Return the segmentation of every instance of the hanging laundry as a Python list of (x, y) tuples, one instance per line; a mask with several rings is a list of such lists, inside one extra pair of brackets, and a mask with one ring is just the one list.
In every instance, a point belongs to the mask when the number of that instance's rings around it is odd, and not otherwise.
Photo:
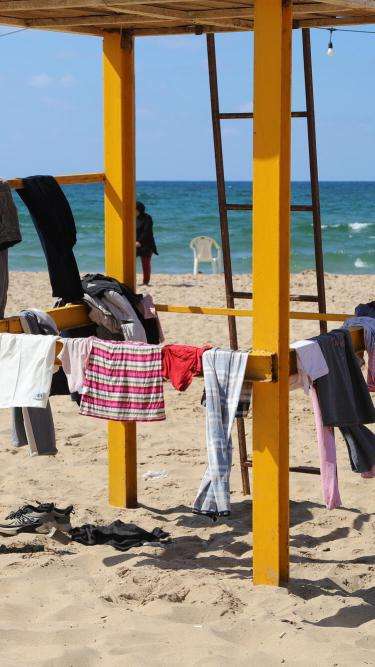
[[(339, 426), (347, 445), (350, 461), (354, 465), (356, 472), (365, 473), (371, 471), (375, 466), (375, 438), (371, 431), (363, 425), (375, 422), (375, 409), (352, 346), (350, 333), (346, 329), (334, 330), (327, 334), (322, 334), (316, 338), (322, 350), (329, 369), (329, 374), (316, 380), (315, 384), (324, 426)], [(362, 466), (355, 468), (355, 461), (365, 462), (366, 471)]]
[(56, 336), (31, 336), (24, 334), (11, 334), (5, 333), (0, 335), (0, 376), (7, 380), (0, 383), (0, 408), (17, 407), (32, 407), (45, 408), (48, 402), (55, 359)]
[(143, 297), (139, 305), (139, 309), (146, 320), (151, 319), (156, 321), (158, 330), (159, 338), (159, 343), (163, 343), (165, 339), (160, 320), (157, 313), (155, 304), (152, 296), (147, 292)]
[[(250, 408), (252, 392), (252, 381), (245, 378), (241, 390), (241, 392), (237, 408), (236, 409), (235, 418), (245, 418), (248, 416)], [(201, 400), (201, 405), (206, 408), (206, 392), (204, 388)]]
[(8, 249), (18, 243), (22, 240), (19, 224), (17, 210), (13, 200), (11, 190), (8, 184), (0, 180), (0, 319), (4, 317), (9, 283), (8, 254)]
[(10, 187), (6, 182), (0, 180), (0, 250), (5, 250), (22, 241), (22, 238), (20, 230), (17, 209), (14, 203)]
[(163, 371), (163, 378), (170, 381), (174, 388), (179, 391), (185, 391), (190, 385), (194, 377), (202, 374), (202, 354), (213, 346), (209, 345), (201, 347), (197, 347), (186, 345), (180, 345), (172, 344), (162, 347)]
[[(103, 305), (103, 297), (107, 296), (106, 292), (115, 292), (124, 298), (128, 305), (122, 302), (123, 313), (121, 320), (117, 320), (117, 331), (121, 332), (121, 323), (137, 325), (138, 320), (142, 326), (146, 335), (146, 341), (150, 344), (159, 344), (163, 339), (160, 324), (156, 313), (156, 318), (144, 317), (141, 306), (144, 296), (136, 294), (126, 286), (113, 278), (99, 274), (86, 274), (82, 280), (82, 284), (85, 294), (100, 301)], [(105, 308), (113, 315), (113, 309), (108, 301)], [(131, 335), (131, 329), (125, 330), (125, 335)], [(132, 309), (133, 313), (129, 316), (129, 305)], [(136, 335), (140, 336), (138, 328), (136, 329)], [(100, 318), (100, 312), (96, 314)], [(134, 320), (134, 312), (136, 316), (136, 320)], [(105, 326), (105, 322), (100, 323)], [(111, 303), (114, 303), (112, 298)], [(116, 322), (116, 316), (114, 318)]]
[(124, 341), (148, 342), (145, 330), (138, 317), (128, 300), (122, 295), (113, 290), (108, 290), (102, 295), (101, 300), (104, 305), (112, 314), (120, 325)]
[(169, 541), (169, 534), (160, 528), (156, 528), (149, 532), (133, 524), (125, 524), (121, 520), (117, 520), (106, 526), (97, 526), (90, 524), (86, 524), (80, 527), (73, 528), (70, 533), (71, 539), (84, 545), (90, 546), (107, 544), (120, 551), (126, 551), (131, 548), (138, 547), (148, 543), (161, 543)]
[(375, 301), (372, 301), (366, 304), (359, 304), (355, 309), (355, 316), (358, 317), (370, 317), (375, 318)]
[[(30, 456), (45, 455), (57, 455), (55, 432), (53, 418), (50, 403), (48, 402), (46, 408), (32, 407), (15, 407), (12, 411), (12, 444), (16, 447), (20, 447), (29, 444)], [(54, 335), (58, 333), (56, 325), (53, 319), (47, 314), (42, 311), (35, 309), (20, 311), (20, 322), (23, 329), (24, 333), (37, 335), (39, 334), (50, 335)], [(50, 394), (51, 395), (54, 382), (60, 371), (54, 374), (52, 380)], [(66, 379), (64, 375), (66, 386)]]
[(343, 327), (347, 329), (358, 326), (362, 327), (364, 332), (364, 338), (365, 348), (368, 355), (368, 365), (367, 384), (370, 392), (375, 392), (375, 317), (363, 316), (359, 317), (351, 318), (345, 321)]
[(365, 477), (371, 477), (375, 476), (375, 434), (370, 431), (366, 426), (361, 425), (359, 426), (349, 426), (341, 427), (340, 430), (346, 441), (351, 467), (354, 472), (360, 473)]
[(218, 516), (228, 516), (230, 512), (230, 490), (229, 483), (232, 460), (232, 447), (231, 432), (244, 380), (248, 356), (248, 353), (214, 348), (203, 353), (203, 369), (206, 394), (206, 441), (208, 460), (208, 466), (205, 472), (193, 506), (193, 511), (198, 514), (203, 514), (209, 516), (215, 520)]
[(295, 350), (297, 363), (297, 375), (291, 376), (290, 389), (302, 387), (307, 395), (313, 382), (317, 379), (329, 373), (327, 364), (319, 345), (315, 340), (301, 340), (292, 343), (290, 347)]
[(83, 292), (79, 273), (72, 247), (76, 244), (76, 228), (72, 212), (68, 202), (61, 188), (54, 178), (50, 176), (34, 176), (23, 179), (23, 187), (17, 191), (19, 195), (29, 210), (44, 251), (47, 261), (53, 296), (62, 298), (67, 302), (76, 302), (82, 298)]
[(161, 349), (157, 346), (136, 343), (124, 342), (105, 341), (94, 339), (86, 371), (79, 414), (101, 418), (125, 421), (159, 421), (165, 419), (165, 413), (162, 376), (162, 364)]
[(337, 466), (335, 436), (333, 427), (323, 425), (322, 417), (317, 394), (315, 389), (312, 385), (309, 391), (314, 413), (320, 463), (320, 473), (323, 496), (327, 509), (334, 509), (341, 506), (341, 499), (339, 490)]
[(323, 426), (322, 418), (316, 391), (313, 385), (315, 380), (328, 374), (329, 370), (321, 349), (317, 341), (308, 339), (298, 341), (291, 344), (291, 348), (295, 350), (297, 365), (297, 374), (290, 376), (290, 389), (302, 388), (310, 395), (315, 419), (320, 465), (320, 471), (323, 496), (328, 510), (341, 506), (341, 500), (338, 485), (336, 454), (334, 431), (332, 427)]
[(325, 334), (319, 335), (316, 339), (320, 346), (328, 366), (329, 373), (315, 381), (315, 385), (318, 395), (324, 425), (331, 426), (355, 425), (375, 422), (375, 410), (352, 346), (351, 337), (348, 331), (344, 329), (337, 329)]
[(71, 393), (77, 392), (82, 393), (86, 369), (91, 351), (94, 338), (95, 337), (91, 336), (87, 338), (69, 338), (63, 339), (63, 347), (57, 358), (61, 360), (63, 369), (67, 377), (69, 389)]

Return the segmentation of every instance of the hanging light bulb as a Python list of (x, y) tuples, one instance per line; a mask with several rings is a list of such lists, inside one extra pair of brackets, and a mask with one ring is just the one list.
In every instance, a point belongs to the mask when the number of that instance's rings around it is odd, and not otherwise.
[(333, 30), (335, 29), (331, 28), (330, 29), (330, 38), (329, 40), (327, 52), (327, 56), (333, 56), (334, 52), (332, 38)]

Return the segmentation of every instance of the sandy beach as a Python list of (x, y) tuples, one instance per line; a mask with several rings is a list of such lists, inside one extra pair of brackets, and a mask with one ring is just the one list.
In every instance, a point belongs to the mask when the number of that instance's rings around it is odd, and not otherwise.
[[(183, 395), (165, 385), (167, 416), (166, 422), (138, 426), (139, 506), (135, 511), (110, 508), (107, 499), (106, 423), (78, 415), (77, 407), (66, 397), (51, 398), (59, 452), (55, 458), (29, 458), (27, 448), (12, 448), (9, 411), (0, 411), (0, 446), (1, 517), (25, 502), (52, 500), (59, 505), (75, 504), (74, 524), (107, 523), (117, 518), (151, 530), (158, 525), (171, 534), (173, 542), (165, 547), (148, 546), (121, 553), (108, 546), (87, 547), (74, 543), (64, 546), (42, 536), (26, 535), (0, 539), (1, 574), (0, 579), (1, 612), (0, 623), (1, 667), (27, 666), (56, 667), (175, 665), (297, 665), (358, 666), (375, 664), (375, 566), (374, 544), (375, 480), (364, 480), (352, 473), (343, 439), (337, 434), (339, 476), (343, 507), (330, 512), (323, 504), (319, 476), (291, 474), (291, 581), (288, 588), (253, 587), (251, 579), (251, 498), (242, 497), (236, 435), (232, 479), (232, 516), (215, 524), (189, 512), (206, 464), (204, 414), (200, 404), (203, 380), (198, 378)], [(224, 306), (223, 276), (155, 275), (149, 290), (159, 303)], [(187, 315), (161, 314), (167, 342), (227, 344), (226, 318)], [(291, 465), (317, 465), (318, 457), (313, 416), (308, 398), (300, 391), (291, 394)], [(53, 303), (47, 273), (12, 273), (6, 315), (11, 315), (26, 307), (50, 308)], [(328, 311), (353, 313), (356, 304), (373, 299), (374, 276), (327, 275)], [(313, 272), (292, 275), (292, 293), (315, 293)], [(292, 322), (291, 340), (319, 333), (317, 322)], [(239, 323), (240, 344), (244, 350), (251, 346), (251, 320), (243, 318)], [(247, 276), (237, 276), (234, 282), (238, 290), (250, 289)], [(143, 479), (144, 472), (167, 471), (163, 479)], [(248, 448), (251, 452), (251, 415), (246, 421)], [(302, 304), (292, 309), (316, 309), (315, 304)]]

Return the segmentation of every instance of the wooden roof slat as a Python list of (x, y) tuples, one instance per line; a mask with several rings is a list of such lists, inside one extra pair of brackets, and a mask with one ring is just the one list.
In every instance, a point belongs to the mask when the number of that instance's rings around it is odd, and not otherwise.
[(314, 18), (305, 18), (294, 21), (294, 27), (331, 27), (340, 26), (363, 25), (375, 24), (375, 13), (371, 16), (360, 16), (334, 17), (324, 18), (320, 17)]
[(205, 23), (209, 21), (211, 25), (216, 25), (220, 27), (224, 27), (250, 29), (251, 25), (249, 21), (217, 19), (213, 16), (208, 17), (206, 12), (197, 12), (176, 10), (157, 7), (148, 7), (145, 5), (134, 5), (129, 14), (121, 14), (89, 16), (81, 16), (64, 18), (30, 19), (26, 20), (27, 25), (35, 28), (69, 26), (130, 26), (135, 22), (131, 15), (132, 13), (149, 18), (167, 20), (180, 21), (184, 24), (198, 24)]
[[(253, 0), (163, 0), (0, 0), (0, 24), (82, 34), (103, 35), (104, 31), (119, 30), (123, 27), (135, 35), (162, 34), (175, 34), (251, 30), (253, 26)], [(316, 2), (309, 0), (295, 0), (293, 4), (293, 27), (316, 27), (369, 24), (375, 23), (375, 0), (320, 0)]]

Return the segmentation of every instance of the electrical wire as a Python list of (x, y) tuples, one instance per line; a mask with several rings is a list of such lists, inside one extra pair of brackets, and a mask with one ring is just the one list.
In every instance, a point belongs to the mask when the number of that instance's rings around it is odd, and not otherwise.
[(333, 28), (326, 28), (318, 27), (314, 29), (329, 31), (331, 31), (338, 32), (336, 31), (347, 33), (368, 34), (375, 34), (375, 31), (365, 30), (360, 30), (350, 29), (331, 27)]
[(23, 28), (19, 29), (11, 31), (4, 33), (0, 33), (0, 38), (15, 34), (29, 29), (27, 28)]

